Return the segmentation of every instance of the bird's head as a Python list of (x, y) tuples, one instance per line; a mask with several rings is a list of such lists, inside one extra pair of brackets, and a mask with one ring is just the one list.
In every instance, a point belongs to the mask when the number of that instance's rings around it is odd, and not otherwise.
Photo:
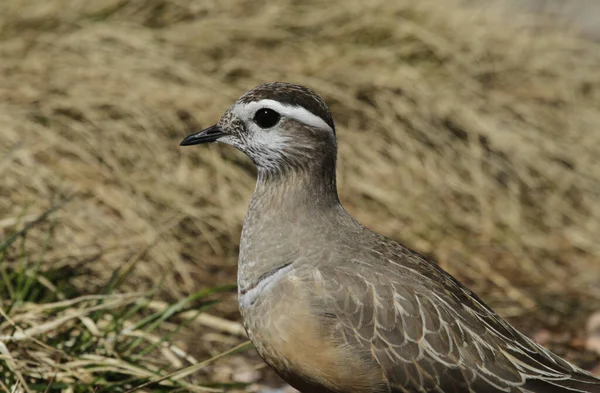
[(223, 115), (217, 124), (188, 136), (180, 143), (183, 146), (214, 142), (229, 144), (244, 152), (257, 166), (260, 172), (280, 172), (288, 167), (293, 169), (307, 167), (332, 159), (335, 168), (336, 143), (334, 122), (327, 106), (321, 98), (309, 88), (289, 83), (276, 82), (263, 84), (250, 90), (240, 97)]

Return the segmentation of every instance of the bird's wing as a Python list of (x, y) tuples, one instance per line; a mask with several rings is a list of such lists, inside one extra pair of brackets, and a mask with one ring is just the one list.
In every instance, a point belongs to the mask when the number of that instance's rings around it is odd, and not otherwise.
[(438, 392), (443, 393), (490, 392), (600, 393), (600, 381), (538, 345), (520, 333), (499, 317), (469, 290), (436, 265), (402, 248), (400, 252), (382, 261), (383, 252), (361, 253), (348, 263), (332, 263), (314, 271), (324, 317), (337, 319), (332, 335), (339, 345), (358, 349), (362, 356), (378, 363), (389, 383), (391, 392)]

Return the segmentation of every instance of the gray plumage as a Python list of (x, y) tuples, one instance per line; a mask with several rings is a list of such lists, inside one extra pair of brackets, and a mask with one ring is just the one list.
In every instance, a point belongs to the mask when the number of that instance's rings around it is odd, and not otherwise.
[[(183, 145), (217, 141), (230, 144), (245, 152), (258, 166), (258, 180), (244, 223), (240, 249), (238, 278), (240, 309), (247, 332), (262, 358), (293, 386), (305, 393), (398, 393), (402, 392), (475, 393), (600, 393), (600, 380), (555, 355), (519, 332), (497, 315), (467, 288), (438, 266), (411, 250), (364, 227), (351, 217), (338, 201), (335, 178), (336, 146), (333, 120), (323, 100), (313, 91), (301, 86), (284, 83), (269, 83), (250, 90), (227, 111), (217, 125), (185, 138)], [(266, 121), (254, 113), (262, 109)]]

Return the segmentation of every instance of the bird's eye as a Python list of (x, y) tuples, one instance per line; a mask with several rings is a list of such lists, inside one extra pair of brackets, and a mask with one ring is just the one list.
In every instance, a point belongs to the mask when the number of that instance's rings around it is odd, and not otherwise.
[(254, 121), (259, 127), (264, 128), (270, 128), (276, 125), (279, 121), (281, 117), (280, 114), (273, 110), (268, 108), (262, 108), (257, 111), (254, 116)]

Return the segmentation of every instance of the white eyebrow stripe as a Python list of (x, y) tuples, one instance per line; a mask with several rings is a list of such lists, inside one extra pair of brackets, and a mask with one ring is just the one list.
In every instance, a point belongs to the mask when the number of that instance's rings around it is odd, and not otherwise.
[(277, 112), (282, 116), (296, 120), (304, 124), (317, 128), (327, 130), (333, 133), (333, 129), (322, 119), (304, 108), (299, 106), (286, 105), (274, 100), (266, 99), (245, 104), (235, 104), (233, 111), (239, 117), (243, 119), (252, 120), (256, 111), (262, 108), (268, 108)]

